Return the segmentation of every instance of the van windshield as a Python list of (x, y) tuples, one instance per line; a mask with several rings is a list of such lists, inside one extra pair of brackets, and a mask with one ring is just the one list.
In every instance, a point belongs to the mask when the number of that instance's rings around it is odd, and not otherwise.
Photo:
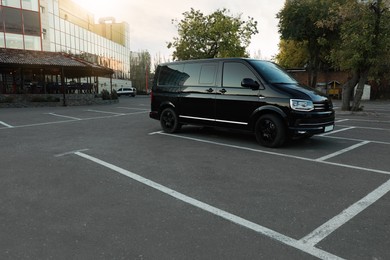
[(254, 60), (249, 62), (255, 67), (257, 71), (264, 80), (269, 83), (274, 84), (297, 84), (297, 81), (290, 76), (287, 72), (277, 65), (271, 62), (266, 61)]

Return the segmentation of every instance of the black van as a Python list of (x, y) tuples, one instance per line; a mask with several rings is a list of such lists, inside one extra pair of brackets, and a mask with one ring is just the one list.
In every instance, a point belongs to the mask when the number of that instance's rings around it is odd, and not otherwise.
[(159, 120), (164, 131), (172, 134), (186, 124), (221, 127), (253, 131), (258, 142), (266, 147), (277, 147), (283, 145), (287, 139), (299, 136), (308, 137), (333, 130), (335, 114), (331, 100), (323, 94), (311, 88), (301, 85), (276, 64), (271, 62), (252, 59), (238, 58), (226, 58), (222, 59), (193, 60), (159, 64), (156, 70), (151, 95), (151, 107), (150, 118)]

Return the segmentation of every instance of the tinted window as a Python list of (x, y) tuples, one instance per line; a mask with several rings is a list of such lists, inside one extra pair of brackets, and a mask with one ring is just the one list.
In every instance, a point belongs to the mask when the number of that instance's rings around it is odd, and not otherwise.
[(201, 84), (214, 85), (215, 82), (215, 78), (217, 70), (217, 64), (206, 64), (208, 65), (203, 65), (201, 69), (199, 83)]
[(3, 13), (0, 7), (0, 32), (4, 32), (3, 19)]
[(40, 36), (41, 29), (40, 28), (40, 24), (38, 12), (28, 11), (24, 10), (23, 13), (24, 33), (30, 35)]
[(265, 81), (269, 83), (278, 83), (295, 84), (298, 82), (294, 79), (286, 72), (280, 67), (277, 65), (273, 63), (264, 61), (251, 61), (251, 65), (252, 63), (256, 69)]
[(244, 78), (250, 78), (256, 81), (256, 77), (253, 73), (245, 64), (236, 62), (226, 62), (224, 63), (223, 76), (223, 87), (241, 87), (241, 83)]
[(9, 33), (13, 33), (22, 34), (22, 24), (21, 13), (20, 9), (17, 9), (4, 7), (3, 10), (3, 14), (5, 22), (5, 31)]
[(216, 64), (192, 63), (194, 64), (186, 64), (184, 67), (184, 73), (185, 73), (189, 76), (188, 78), (184, 83), (185, 86), (193, 86), (210, 85), (214, 85), (215, 81), (216, 69)]
[(190, 76), (182, 71), (183, 65), (165, 65), (160, 67), (160, 71), (159, 75), (158, 82), (157, 84), (161, 86), (182, 86), (184, 83), (189, 77)]

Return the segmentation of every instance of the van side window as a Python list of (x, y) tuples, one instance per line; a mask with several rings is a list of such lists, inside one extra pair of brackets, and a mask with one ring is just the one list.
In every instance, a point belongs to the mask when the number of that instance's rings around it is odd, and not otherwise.
[(236, 62), (226, 62), (224, 63), (223, 74), (223, 87), (241, 87), (241, 83), (244, 78), (250, 78), (256, 81), (257, 79), (253, 72), (248, 68), (245, 64)]
[(217, 68), (217, 64), (213, 63), (195, 63), (191, 64), (186, 64), (184, 68), (184, 71), (189, 77), (184, 84), (184, 86), (198, 86), (211, 85), (215, 85), (215, 79)]
[(160, 86), (182, 86), (187, 79), (188, 79), (189, 75), (183, 72), (182, 71), (183, 65), (171, 65), (167, 66), (161, 66), (159, 74), (158, 83), (156, 83)]

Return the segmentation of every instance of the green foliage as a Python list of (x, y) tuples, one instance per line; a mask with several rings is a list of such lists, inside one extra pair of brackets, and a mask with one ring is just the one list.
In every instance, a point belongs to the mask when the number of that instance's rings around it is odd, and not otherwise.
[[(137, 88), (140, 92), (140, 93), (144, 91), (146, 92), (146, 84), (147, 80), (150, 81), (150, 77), (151, 73), (150, 74), (151, 64), (151, 57), (149, 53), (150, 52), (144, 51), (142, 52), (136, 53), (132, 53), (131, 57), (130, 58), (130, 79), (132, 82), (133, 86)], [(148, 77), (148, 79), (145, 78)]]
[(283, 9), (279, 12), (277, 16), (279, 19), (279, 32), (283, 40), (296, 42), (295, 47), (299, 47), (296, 45), (300, 42), (299, 49), (303, 48), (307, 51), (301, 50), (302, 55), (306, 51), (308, 71), (312, 74), (310, 83), (313, 88), (316, 84), (316, 74), (320, 67), (328, 66), (327, 62), (328, 54), (338, 37), (338, 26), (323, 26), (323, 22), (329, 18), (334, 16), (334, 10), (331, 8), (335, 2), (342, 2), (345, 0), (302, 0), (298, 1), (287, 1)]
[(191, 8), (191, 11), (183, 13), (184, 18), (179, 22), (173, 19), (172, 23), (177, 25), (178, 31), (178, 37), (174, 37), (173, 41), (168, 43), (167, 48), (174, 48), (173, 55), (174, 60), (181, 60), (207, 58), (224, 57), (240, 57), (249, 56), (246, 52), (246, 47), (250, 44), (251, 36), (258, 33), (257, 26), (257, 22), (249, 16), (247, 21), (241, 20), (241, 15), (235, 17), (230, 15), (227, 9), (218, 10), (209, 15), (205, 15), (201, 12)]
[[(376, 13), (369, 4), (348, 0), (348, 4), (337, 6), (338, 10), (338, 16), (341, 30), (338, 48), (334, 48), (331, 53), (331, 59), (340, 69), (356, 71), (371, 68), (378, 68), (381, 64), (388, 63), (389, 52), (390, 30), (389, 21), (390, 16), (388, 7)], [(378, 8), (384, 8), (382, 6)]]
[(307, 64), (309, 55), (307, 49), (307, 44), (305, 41), (301, 42), (302, 41), (288, 40), (281, 40), (279, 44), (279, 53), (276, 57), (276, 59), (277, 63), (283, 67), (288, 68), (302, 68)]

